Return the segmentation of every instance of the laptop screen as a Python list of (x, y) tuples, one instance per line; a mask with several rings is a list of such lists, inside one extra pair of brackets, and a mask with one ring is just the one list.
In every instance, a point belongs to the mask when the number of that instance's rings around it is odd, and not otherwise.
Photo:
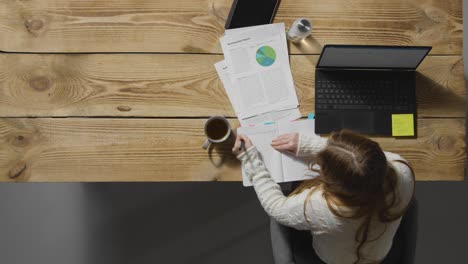
[(317, 67), (330, 68), (364, 68), (368, 69), (372, 68), (383, 69), (416, 69), (417, 67), (431, 49), (431, 47), (414, 47), (392, 46), (368, 46), (346, 45), (326, 45), (323, 50), (320, 58)]

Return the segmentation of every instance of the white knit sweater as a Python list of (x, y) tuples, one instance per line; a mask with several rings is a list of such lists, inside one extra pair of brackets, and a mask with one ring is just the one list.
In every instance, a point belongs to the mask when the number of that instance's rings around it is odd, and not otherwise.
[[(361, 222), (360, 219), (353, 220), (335, 216), (329, 209), (320, 189), (316, 190), (312, 195), (306, 209), (306, 214), (310, 224), (306, 220), (304, 214), (304, 203), (309, 189), (291, 197), (284, 196), (279, 185), (271, 177), (263, 162), (259, 156), (255, 147), (252, 147), (238, 156), (247, 175), (251, 181), (263, 208), (274, 219), (281, 224), (301, 230), (310, 230), (313, 236), (313, 247), (320, 258), (328, 264), (351, 264), (357, 259), (356, 252), (357, 242), (355, 242), (355, 234)], [(368, 240), (361, 250), (362, 258), (370, 262), (379, 262), (386, 256), (392, 245), (392, 240), (402, 218), (390, 223), (372, 222)], [(398, 175), (398, 184), (397, 193), (400, 203), (392, 210), (399, 210), (403, 208), (410, 202), (413, 192), (414, 181), (411, 171), (407, 166), (395, 160), (405, 160), (400, 156), (393, 153), (385, 152), (387, 160), (395, 169)], [(298, 152), (298, 156), (306, 156), (315, 154), (326, 145), (327, 140), (313, 134), (300, 134)], [(377, 240), (374, 239), (384, 232)]]

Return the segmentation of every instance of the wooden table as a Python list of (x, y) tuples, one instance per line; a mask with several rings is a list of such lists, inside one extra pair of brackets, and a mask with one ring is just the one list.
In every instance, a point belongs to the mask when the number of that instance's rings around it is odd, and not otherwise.
[[(223, 59), (218, 39), (223, 33), (223, 27), (231, 5), (231, 0), (169, 0), (147, 1), (116, 0), (108, 1), (20, 1), (0, 0), (0, 72), (0, 181), (240, 181), (240, 166), (227, 148), (216, 148), (210, 155), (200, 147), (204, 141), (202, 127), (207, 117), (217, 113), (230, 117), (234, 126), (239, 125), (213, 65)], [(462, 1), (430, 0), (354, 0), (282, 0), (274, 22), (285, 22), (288, 27), (297, 17), (309, 17), (314, 24), (313, 35), (300, 45), (290, 45), (291, 66), (303, 116), (314, 109), (314, 66), (324, 44), (363, 44), (430, 45), (434, 48), (418, 70), (417, 83), (418, 112), (417, 139), (376, 138), (386, 150), (400, 153), (412, 163), (418, 180), (463, 180), (465, 172), (465, 105), (466, 97), (462, 55)]]

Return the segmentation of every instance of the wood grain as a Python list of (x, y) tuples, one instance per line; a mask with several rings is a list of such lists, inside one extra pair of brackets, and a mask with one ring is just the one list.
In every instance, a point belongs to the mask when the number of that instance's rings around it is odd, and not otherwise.
[[(0, 116), (6, 117), (39, 116), (109, 116), (176, 117), (193, 117), (220, 114), (233, 117), (234, 113), (213, 65), (223, 58), (219, 55), (167, 54), (0, 54)], [(465, 117), (466, 93), (463, 72), (463, 62), (461, 56), (428, 56), (420, 66), (417, 81), (418, 113), (420, 117)], [(314, 73), (318, 55), (293, 55), (291, 59), (291, 66), (303, 115), (314, 110)]]
[[(0, 181), (160, 181), (237, 181), (241, 180), (239, 162), (231, 155), (229, 146), (216, 148), (212, 151), (211, 160), (207, 151), (202, 150), (201, 146), (204, 141), (202, 130), (204, 119), (143, 119), (71, 118), (1, 118), (0, 123)], [(399, 153), (410, 161), (414, 167), (418, 180), (463, 180), (465, 171), (465, 121), (461, 119), (419, 119), (417, 127), (418, 139), (405, 139), (381, 138), (377, 139), (385, 150)], [(232, 125), (236, 128), (237, 122), (233, 120)]]
[[(177, 0), (141, 1), (121, 0), (99, 1), (56, 1), (52, 0), (34, 1), (22, 1), (0, 0), (0, 50), (6, 51), (51, 52), (174, 52), (218, 53), (221, 51), (218, 40), (224, 31), (224, 25), (231, 6), (232, 0), (195, 0), (189, 1)], [(324, 44), (380, 44), (403, 45), (434, 45), (433, 54), (451, 54), (460, 55), (462, 51), (462, 0), (417, 0), (413, 1), (401, 0), (315, 0), (282, 0), (274, 22), (285, 22), (288, 27), (296, 18), (303, 17), (310, 18), (313, 23), (313, 36), (300, 45), (291, 45), (291, 53), (319, 54)]]

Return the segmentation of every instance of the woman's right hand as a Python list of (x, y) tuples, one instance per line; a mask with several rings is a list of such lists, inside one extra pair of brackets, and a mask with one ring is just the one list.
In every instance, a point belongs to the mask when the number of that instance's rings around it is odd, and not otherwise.
[(296, 155), (298, 147), (299, 141), (299, 133), (289, 133), (287, 134), (283, 134), (274, 139), (273, 140), (271, 145), (275, 150), (286, 153)]
[[(236, 137), (236, 140), (232, 150), (233, 154), (237, 156), (241, 154), (246, 150), (253, 146), (252, 142), (251, 141), (246, 135), (240, 134)], [(242, 142), (243, 141), (245, 145), (244, 146), (245, 149), (241, 148)]]

